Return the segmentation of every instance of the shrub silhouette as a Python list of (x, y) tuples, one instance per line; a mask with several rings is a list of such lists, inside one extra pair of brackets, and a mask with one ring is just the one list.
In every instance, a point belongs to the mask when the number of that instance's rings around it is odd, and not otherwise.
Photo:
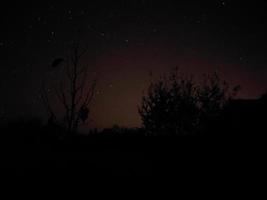
[(159, 135), (165, 134), (174, 135), (190, 135), (195, 134), (205, 127), (206, 123), (218, 116), (220, 112), (230, 99), (237, 93), (240, 88), (237, 86), (230, 90), (230, 88), (226, 82), (220, 80), (219, 76), (215, 73), (210, 76), (204, 76), (203, 82), (201, 84), (197, 84), (192, 76), (184, 76), (177, 68), (166, 77), (162, 77), (157, 81), (150, 84), (147, 95), (143, 96), (141, 105), (138, 109), (145, 129), (148, 134)]

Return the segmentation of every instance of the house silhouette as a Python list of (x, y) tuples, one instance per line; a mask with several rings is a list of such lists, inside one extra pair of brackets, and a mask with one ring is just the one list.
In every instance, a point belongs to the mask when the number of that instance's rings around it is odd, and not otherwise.
[(222, 113), (218, 121), (213, 129), (213, 131), (215, 127), (221, 134), (232, 134), (233, 136), (238, 135), (242, 136), (243, 135), (249, 136), (260, 135), (264, 134), (266, 131), (266, 126), (267, 104), (266, 98), (262, 98), (258, 99), (239, 99), (231, 100), (226, 107)]

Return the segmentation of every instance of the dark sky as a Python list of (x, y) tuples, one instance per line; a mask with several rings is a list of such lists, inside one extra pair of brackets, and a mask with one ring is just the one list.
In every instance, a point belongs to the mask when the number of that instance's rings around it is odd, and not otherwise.
[(0, 88), (1, 92), (0, 111), (8, 116), (29, 116), (42, 115), (43, 110), (39, 98), (39, 92), (42, 80), (53, 75), (51, 64), (55, 58), (64, 56), (71, 42), (78, 39), (83, 43), (89, 43), (89, 51), (83, 62), (89, 66), (90, 78), (98, 77), (97, 94), (92, 109), (93, 126), (101, 128), (118, 124), (124, 126), (140, 126), (140, 121), (137, 111), (137, 106), (140, 102), (143, 91), (147, 88), (150, 78), (150, 71), (155, 76), (167, 72), (172, 68), (178, 66), (182, 71), (200, 76), (204, 73), (218, 71), (222, 77), (232, 84), (239, 84), (243, 87), (239, 95), (243, 98), (256, 98), (267, 89), (267, 74), (266, 61), (267, 43), (266, 39), (267, 13), (267, 1), (232, 1), (228, 0), (196, 1), (157, 1), (147, 0), (125, 1), (77, 1), (65, 2), (58, 3), (46, 1), (31, 3), (24, 2), (1, 5), (0, 62)]

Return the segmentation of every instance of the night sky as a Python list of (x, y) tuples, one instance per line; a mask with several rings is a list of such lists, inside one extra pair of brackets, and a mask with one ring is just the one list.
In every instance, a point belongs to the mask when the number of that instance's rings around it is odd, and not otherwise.
[(136, 108), (140, 104), (142, 95), (151, 80), (151, 74), (156, 77), (177, 66), (186, 73), (192, 73), (196, 76), (216, 71), (231, 84), (240, 84), (242, 88), (239, 98), (255, 98), (261, 95), (267, 88), (267, 42), (266, 38), (267, 34), (267, 1), (232, 1), (228, 0), (196, 1), (154, 1), (150, 0), (122, 1), (81, 1), (77, 0), (69, 3), (65, 2), (58, 3), (46, 1), (37, 1), (33, 3), (20, 2), (1, 5), (0, 62), (0, 89), (1, 93), (0, 104), (0, 113), (5, 113), (6, 118), (15, 117), (43, 116), (44, 110), (40, 101), (40, 89), (42, 80), (55, 78), (51, 66), (52, 61), (59, 57), (64, 57), (69, 46), (74, 40), (78, 40), (89, 45), (88, 53), (82, 62), (89, 66), (89, 79), (98, 78), (97, 91), (92, 108), (92, 127), (104, 128), (116, 124), (128, 127), (140, 126), (141, 122)]

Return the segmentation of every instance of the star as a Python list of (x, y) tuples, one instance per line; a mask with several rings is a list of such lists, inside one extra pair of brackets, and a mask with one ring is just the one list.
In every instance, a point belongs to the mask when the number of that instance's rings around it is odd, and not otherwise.
[(157, 33), (158, 31), (157, 27), (156, 29), (155, 27), (152, 31), (153, 33)]
[(80, 13), (82, 16), (86, 14), (86, 13), (83, 9)]
[(49, 9), (52, 10), (56, 7), (54, 5), (50, 5)]
[(73, 19), (72, 10), (68, 10), (68, 16), (69, 14), (68, 19), (71, 20)]
[(246, 58), (241, 56), (242, 57), (239, 57), (240, 62), (244, 62), (245, 63), (246, 62)]

